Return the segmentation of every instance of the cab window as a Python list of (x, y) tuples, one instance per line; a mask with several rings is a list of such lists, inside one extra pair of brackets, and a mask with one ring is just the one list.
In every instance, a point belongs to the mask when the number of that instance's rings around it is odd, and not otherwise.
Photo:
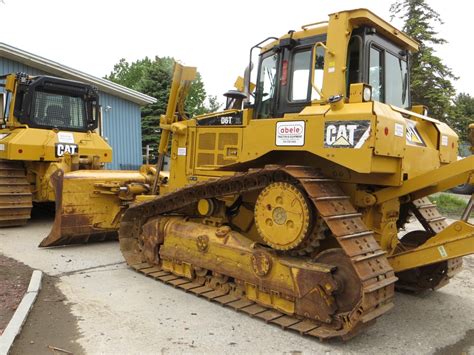
[(290, 101), (307, 101), (308, 99), (310, 78), (311, 56), (311, 51), (309, 50), (294, 53), (293, 58), (292, 74), (291, 77), (292, 78), (290, 94)]
[(350, 91), (350, 84), (355, 83), (359, 83), (362, 81), (361, 64), (362, 40), (360, 36), (353, 36), (349, 42), (347, 62), (346, 86), (346, 96), (349, 97)]
[[(298, 101), (309, 101), (313, 99), (319, 99), (320, 97), (318, 93), (312, 88), (311, 81), (311, 72), (312, 52), (311, 48), (306, 50), (300, 51), (294, 53), (292, 59), (291, 86), (289, 100), (293, 102)], [(317, 47), (316, 54), (316, 59), (314, 71), (315, 71), (315, 84), (320, 90), (322, 86), (324, 66), (324, 49), (321, 47)]]
[(401, 58), (397, 57), (389, 52), (386, 52), (386, 78), (387, 76), (386, 84), (386, 102), (399, 107), (403, 108), (408, 106), (407, 98), (408, 96), (408, 78), (407, 65), (406, 61)]
[(379, 101), (384, 102), (383, 71), (383, 51), (373, 46), (370, 49), (369, 72), (369, 83), (372, 87), (372, 96), (375, 101)]
[(84, 100), (80, 97), (63, 94), (58, 94), (49, 92), (37, 91), (35, 94), (33, 105), (34, 110), (31, 119), (35, 124), (48, 127), (56, 127), (64, 129), (86, 129), (87, 121)]
[(403, 53), (396, 55), (389, 51), (372, 45), (370, 48), (369, 59), (369, 78), (368, 82), (372, 87), (374, 100), (400, 107), (405, 108), (409, 106), (408, 97), (408, 69), (407, 62)]
[(278, 55), (274, 54), (267, 57), (262, 60), (258, 77), (256, 97), (256, 118), (266, 118), (271, 117), (276, 91), (276, 83)]

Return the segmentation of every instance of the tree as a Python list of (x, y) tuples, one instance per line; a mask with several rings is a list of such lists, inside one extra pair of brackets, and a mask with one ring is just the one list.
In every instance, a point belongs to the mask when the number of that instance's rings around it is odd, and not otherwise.
[(210, 112), (214, 112), (218, 110), (220, 108), (221, 104), (220, 105), (217, 99), (217, 96), (210, 95), (206, 98), (208, 99), (208, 103), (207, 108), (209, 111)]
[(151, 61), (147, 56), (143, 60), (139, 60), (130, 64), (124, 58), (120, 59), (119, 63), (115, 64), (113, 70), (109, 76), (105, 76), (105, 78), (114, 82), (119, 83), (124, 86), (128, 87), (132, 89), (137, 89), (136, 87), (138, 83), (143, 76), (146, 69), (151, 66)]
[[(175, 60), (170, 57), (156, 57), (152, 60), (147, 57), (129, 64), (125, 59), (121, 59), (114, 67), (113, 71), (105, 78), (112, 81), (156, 98), (157, 102), (143, 107), (141, 110), (142, 120), (142, 146), (152, 145), (156, 153), (156, 148), (159, 142), (160, 136), (159, 124), (160, 116), (166, 112), (166, 109), (171, 85), (173, 70)], [(185, 110), (190, 117), (218, 110), (217, 99), (212, 96), (208, 96), (209, 105), (204, 104), (207, 96), (200, 73), (197, 73), (197, 76), (191, 85), (185, 105)]]
[(448, 123), (459, 135), (461, 141), (466, 142), (468, 141), (468, 128), (469, 124), (474, 123), (474, 98), (466, 93), (460, 93), (455, 97), (449, 118)]
[(444, 39), (437, 37), (438, 34), (433, 27), (435, 23), (441, 24), (443, 23), (439, 14), (423, 0), (401, 0), (391, 5), (390, 10), (393, 18), (398, 17), (404, 20), (404, 25), (403, 30), (409, 35), (419, 42), (420, 46), (419, 51), (413, 54), (411, 61), (411, 90), (412, 102), (415, 104), (422, 104), (428, 107), (430, 116), (434, 117), (443, 121), (447, 121), (447, 117), (449, 112), (452, 98), (455, 94), (455, 90), (451, 81), (457, 79), (450, 68), (444, 65), (442, 59), (435, 55), (434, 45), (441, 45), (448, 42)]

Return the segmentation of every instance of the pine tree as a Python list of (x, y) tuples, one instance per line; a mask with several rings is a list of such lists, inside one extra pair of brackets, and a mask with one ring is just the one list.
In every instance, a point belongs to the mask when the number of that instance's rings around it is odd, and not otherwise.
[[(459, 93), (453, 101), (454, 105), (452, 107), (449, 117), (448, 123), (459, 135), (461, 141), (467, 144), (468, 140), (468, 128), (471, 123), (474, 123), (474, 98), (466, 93)], [(465, 149), (464, 155), (466, 155), (468, 149)]]
[(442, 45), (448, 42), (437, 36), (438, 34), (434, 29), (434, 24), (443, 24), (439, 14), (423, 0), (401, 0), (391, 5), (390, 10), (392, 17), (398, 17), (404, 20), (404, 26), (402, 30), (419, 42), (420, 46), (419, 51), (413, 54), (411, 61), (411, 95), (413, 104), (422, 104), (428, 107), (430, 116), (444, 121), (448, 121), (448, 115), (450, 108), (451, 100), (455, 94), (455, 90), (452, 81), (457, 79), (450, 68), (445, 65), (440, 57), (436, 55), (433, 45)]

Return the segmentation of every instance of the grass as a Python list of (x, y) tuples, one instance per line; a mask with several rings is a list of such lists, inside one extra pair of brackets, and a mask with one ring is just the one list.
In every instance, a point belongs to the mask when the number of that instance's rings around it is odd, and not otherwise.
[(467, 205), (467, 201), (461, 198), (451, 194), (442, 193), (438, 194), (429, 196), (430, 201), (436, 204), (441, 214), (452, 216), (456, 216), (459, 217), (462, 213)]

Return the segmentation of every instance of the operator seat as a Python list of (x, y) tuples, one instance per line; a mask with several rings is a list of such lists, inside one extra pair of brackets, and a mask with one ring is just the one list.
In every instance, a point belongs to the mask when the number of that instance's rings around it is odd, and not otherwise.
[(66, 112), (62, 106), (56, 105), (49, 105), (47, 108), (46, 113), (46, 117), (45, 123), (47, 123), (54, 126), (69, 126), (70, 117), (67, 117)]

